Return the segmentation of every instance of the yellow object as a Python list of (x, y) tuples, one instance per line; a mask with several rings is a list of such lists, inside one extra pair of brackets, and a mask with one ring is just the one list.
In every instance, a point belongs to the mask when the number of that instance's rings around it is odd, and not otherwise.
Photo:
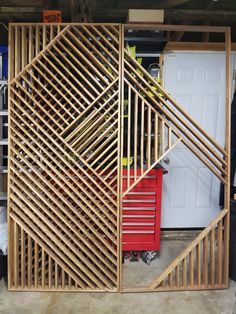
[(126, 167), (129, 165), (127, 164), (132, 165), (133, 161), (133, 157), (131, 157), (128, 159), (127, 157), (123, 157), (122, 160), (122, 165)]

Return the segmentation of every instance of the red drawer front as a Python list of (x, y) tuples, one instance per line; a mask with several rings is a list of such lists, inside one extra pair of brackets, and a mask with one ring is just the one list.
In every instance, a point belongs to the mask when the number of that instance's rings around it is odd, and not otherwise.
[[(123, 199), (122, 222), (122, 244), (123, 250), (160, 250), (160, 220), (161, 204), (162, 182), (162, 169), (152, 169)], [(124, 175), (123, 184), (123, 190), (125, 190), (127, 185), (126, 170), (124, 170), (123, 177)], [(132, 181), (133, 170), (131, 168), (131, 183)], [(138, 175), (141, 173), (138, 169)]]

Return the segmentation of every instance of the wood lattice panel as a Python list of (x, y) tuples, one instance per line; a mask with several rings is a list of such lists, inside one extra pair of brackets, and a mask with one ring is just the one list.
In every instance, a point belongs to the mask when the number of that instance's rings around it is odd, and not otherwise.
[(18, 56), (11, 66), (10, 99), (10, 203), (9, 207), (10, 225), (10, 237), (14, 244), (8, 255), (12, 262), (10, 269), (10, 289), (55, 289), (68, 290), (72, 289), (92, 291), (117, 289), (117, 279), (119, 254), (118, 243), (119, 226), (117, 222), (119, 215), (117, 174), (118, 164), (119, 87), (120, 55), (120, 31), (117, 25), (73, 25), (60, 27), (32, 26), (11, 27), (11, 52)]
[[(229, 202), (229, 141), (224, 149), (195, 122), (124, 48), (123, 26), (110, 24), (63, 24), (59, 25), (31, 24), (24, 25), (12, 24), (9, 29), (9, 131), (9, 186), (8, 190), (9, 240), (9, 286), (10, 290), (116, 291), (121, 289), (121, 224), (120, 205), (123, 197), (180, 141), (194, 153), (219, 179), (225, 187), (225, 208), (214, 220), (167, 268), (163, 273), (148, 286), (128, 291), (146, 291), (200, 289), (210, 289), (226, 287), (228, 282)], [(229, 74), (230, 64), (230, 33), (228, 29), (216, 28), (226, 34), (226, 69)], [(128, 161), (126, 179), (122, 177), (121, 157), (132, 158), (134, 173), (132, 177)], [(127, 191), (121, 191), (122, 179), (127, 180)], [(229, 75), (227, 76), (227, 97), (229, 106)], [(226, 125), (230, 130), (228, 110)], [(199, 31), (194, 25), (192, 30)], [(229, 139), (229, 130), (225, 138)]]

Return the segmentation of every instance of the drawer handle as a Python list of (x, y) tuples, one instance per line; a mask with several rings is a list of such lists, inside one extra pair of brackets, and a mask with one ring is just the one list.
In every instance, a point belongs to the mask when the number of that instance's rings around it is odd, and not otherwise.
[(138, 223), (140, 222), (125, 222), (121, 224), (124, 226), (154, 226), (154, 223), (142, 222)]
[(127, 210), (132, 211), (134, 210), (137, 211), (135, 210), (140, 211), (155, 211), (156, 209), (157, 208), (149, 207), (123, 207), (123, 210)]
[(123, 218), (155, 218), (155, 215), (122, 215)]
[(125, 199), (124, 198), (123, 203), (132, 203), (136, 202), (135, 203), (139, 202), (146, 203), (154, 203), (157, 201), (154, 199), (150, 199), (152, 200), (148, 199), (144, 200), (140, 199)]
[(128, 195), (154, 195), (157, 193), (155, 192), (128, 192), (127, 196)]
[(121, 233), (123, 234), (154, 234), (154, 231), (148, 230), (141, 230), (137, 231), (133, 230), (126, 230)]

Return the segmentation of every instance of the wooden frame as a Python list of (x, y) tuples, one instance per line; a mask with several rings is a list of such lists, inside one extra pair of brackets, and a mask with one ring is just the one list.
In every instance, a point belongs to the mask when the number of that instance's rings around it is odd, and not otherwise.
[[(164, 123), (168, 123), (177, 136), (218, 178), (223, 183), (225, 192), (224, 205), (224, 209), (217, 216), (183, 252), (151, 283), (147, 286), (125, 288), (123, 291), (128, 292), (167, 291), (185, 290), (216, 289), (228, 287), (229, 238), (230, 200), (230, 123), (231, 119), (230, 98), (230, 55), (231, 51), (230, 32), (230, 28), (226, 27), (195, 26), (177, 25), (142, 25), (131, 24), (125, 25), (125, 29), (144, 30), (180, 31), (193, 32), (217, 32), (225, 34), (226, 76), (226, 111), (225, 148), (222, 147), (201, 128), (175, 100), (171, 98), (168, 94), (158, 83), (154, 81), (146, 71), (141, 68), (137, 62), (130, 57), (126, 64), (129, 70), (130, 74), (124, 72), (124, 75), (129, 75), (133, 83), (145, 94), (152, 109), (158, 109), (164, 119)], [(146, 91), (151, 91), (155, 96), (154, 98), (150, 97)], [(166, 102), (158, 93), (158, 92), (165, 96)], [(169, 143), (171, 143), (171, 138), (169, 135)], [(196, 133), (198, 129), (200, 136)], [(152, 87), (156, 87), (156, 92)], [(147, 171), (152, 167), (148, 167)], [(185, 128), (182, 129), (183, 124)]]
[[(9, 290), (104, 291), (122, 291), (122, 251), (121, 242), (122, 232), (120, 211), (123, 196), (181, 140), (221, 181), (225, 188), (225, 208), (216, 218), (166, 270), (147, 287), (131, 288), (124, 291), (147, 291), (226, 288), (228, 284), (230, 169), (230, 29), (225, 27), (209, 27), (161, 25), (80, 24), (10, 24), (9, 31), (9, 156), (8, 199), (9, 251)], [(226, 60), (226, 145), (224, 149), (202, 129), (124, 49), (124, 32), (126, 28), (206, 32), (221, 32), (225, 34)], [(122, 191), (122, 157), (130, 158), (133, 151), (135, 175), (131, 178), (129, 162), (127, 168), (128, 189)], [(137, 176), (138, 154), (141, 160), (141, 175)], [(127, 95), (128, 113), (124, 115), (124, 100)], [(141, 132), (139, 137), (136, 132), (140, 118)], [(165, 144), (164, 131), (169, 135)], [(189, 277), (185, 274), (189, 266)], [(146, 168), (142, 167), (145, 158)], [(135, 132), (131, 133), (132, 125)]]

